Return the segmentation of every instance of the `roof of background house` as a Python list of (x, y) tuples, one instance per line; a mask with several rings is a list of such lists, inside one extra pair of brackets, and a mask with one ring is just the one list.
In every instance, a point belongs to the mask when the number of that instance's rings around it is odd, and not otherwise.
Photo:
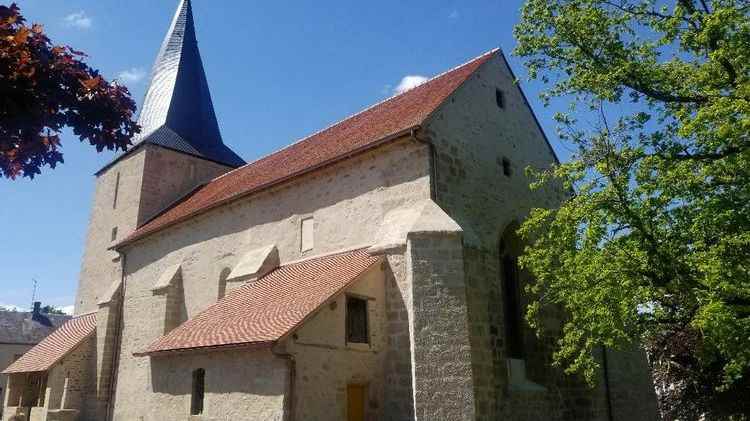
[(342, 291), (381, 259), (377, 256), (371, 256), (364, 248), (306, 260), (282, 266), (259, 279), (245, 284), (229, 294), (224, 298), (155, 342), (139, 355), (151, 355), (168, 352), (207, 348), (269, 345), (289, 334), (328, 300)]
[(51, 333), (71, 318), (71, 316), (29, 312), (6, 311), (0, 310), (0, 344), (14, 344), (33, 345), (40, 342)]
[(143, 132), (133, 139), (135, 146), (101, 169), (100, 173), (144, 144), (152, 144), (175, 150), (232, 167), (236, 167), (246, 164), (244, 160), (224, 144), (216, 117), (197, 41), (191, 4), (191, 0), (182, 0), (177, 10), (153, 67), (151, 79), (138, 120)]
[(231, 201), (316, 169), (383, 143), (420, 126), (435, 110), (483, 64), (498, 53), (500, 49), (493, 49), (483, 55), (440, 75), (406, 92), (388, 99), (276, 152), (221, 176), (196, 190), (173, 206), (140, 227), (117, 246), (124, 245)]
[(96, 330), (96, 313), (90, 313), (69, 320), (16, 361), (3, 371), (3, 374), (37, 372), (46, 371), (72, 351)]

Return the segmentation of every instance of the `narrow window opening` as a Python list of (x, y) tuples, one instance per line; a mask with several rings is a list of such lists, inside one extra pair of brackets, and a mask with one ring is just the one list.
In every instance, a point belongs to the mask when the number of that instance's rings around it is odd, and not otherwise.
[(496, 89), (495, 94), (496, 92), (496, 101), (497, 105), (500, 109), (504, 109), (505, 107), (505, 102), (504, 93), (500, 89)]
[(227, 279), (231, 272), (231, 268), (224, 268), (221, 272), (219, 277), (218, 296), (219, 301), (226, 296), (227, 283)]
[(118, 227), (113, 227), (111, 231), (111, 241), (115, 241), (117, 239), (118, 231)]
[(347, 328), (346, 337), (348, 343), (369, 343), (368, 322), (367, 300), (353, 297), (347, 297), (346, 330)]
[(189, 166), (189, 179), (192, 180), (195, 178), (196, 174), (196, 164), (194, 163), (190, 163)]
[(507, 177), (511, 177), (512, 175), (512, 168), (510, 160), (507, 158), (503, 158), (502, 161), (503, 174)]
[(522, 329), (522, 320), (520, 300), (519, 281), (518, 258), (507, 255), (502, 259), (502, 274), (504, 299), (505, 315), (506, 336), (508, 347), (508, 357), (515, 359), (523, 359), (524, 355)]
[(205, 382), (205, 369), (198, 369), (193, 372), (191, 403), (191, 415), (202, 415), (204, 408)]
[(115, 185), (114, 189), (113, 200), (113, 209), (116, 209), (117, 205), (119, 191), (120, 179), (120, 174), (119, 171), (116, 175)]
[(311, 250), (314, 248), (314, 219), (311, 217), (301, 220), (301, 251), (303, 252)]

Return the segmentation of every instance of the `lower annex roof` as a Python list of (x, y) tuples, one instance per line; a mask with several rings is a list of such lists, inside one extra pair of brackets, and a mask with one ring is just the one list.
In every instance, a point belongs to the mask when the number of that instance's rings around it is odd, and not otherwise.
[(354, 282), (364, 273), (382, 259), (378, 256), (372, 256), (364, 248), (320, 257), (316, 257), (282, 266), (257, 280), (245, 284), (196, 316), (153, 343), (143, 352), (136, 354), (140, 356), (198, 349), (228, 347), (269, 345), (289, 334), (322, 305)]

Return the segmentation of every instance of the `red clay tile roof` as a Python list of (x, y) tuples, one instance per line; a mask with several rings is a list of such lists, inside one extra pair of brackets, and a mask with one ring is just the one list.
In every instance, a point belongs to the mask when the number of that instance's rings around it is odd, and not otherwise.
[(268, 187), (375, 146), (420, 125), (475, 71), (497, 53), (496, 49), (438, 76), (415, 88), (384, 101), (270, 155), (232, 171), (211, 181), (174, 206), (139, 228), (119, 244), (121, 246), (233, 200)]
[(3, 371), (3, 374), (38, 372), (47, 371), (96, 331), (96, 312), (71, 319), (51, 334)]
[(379, 256), (371, 256), (364, 248), (289, 264), (276, 269), (260, 279), (248, 283), (229, 294), (224, 298), (149, 346), (145, 351), (136, 355), (152, 355), (166, 352), (205, 348), (271, 345), (301, 325), (303, 321), (328, 300), (339, 293), (380, 260)]

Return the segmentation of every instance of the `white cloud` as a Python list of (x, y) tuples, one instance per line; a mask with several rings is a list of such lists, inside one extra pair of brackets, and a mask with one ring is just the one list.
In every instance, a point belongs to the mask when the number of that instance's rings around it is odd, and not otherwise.
[(460, 15), (459, 11), (454, 9), (451, 12), (448, 16), (449, 19), (457, 19), (461, 16)]
[(126, 83), (137, 83), (144, 79), (146, 72), (141, 68), (134, 67), (130, 69), (124, 70), (118, 73), (117, 79)]
[(78, 12), (67, 15), (64, 19), (66, 26), (73, 27), (80, 29), (88, 29), (92, 27), (93, 21), (86, 13), (87, 12), (83, 11)]
[[(31, 311), (26, 307), (10, 304), (6, 304), (0, 303), (0, 310), (10, 311), (25, 312)], [(52, 306), (59, 310), (60, 310), (67, 315), (73, 315), (74, 311), (74, 305), (70, 305), (66, 306)]]
[(16, 311), (23, 312), (27, 311), (27, 309), (16, 305), (10, 304), (6, 304), (0, 303), (0, 310), (11, 311)]
[(395, 94), (400, 94), (416, 87), (426, 82), (428, 79), (427, 77), (419, 75), (408, 75), (403, 77), (399, 84), (393, 89)]

